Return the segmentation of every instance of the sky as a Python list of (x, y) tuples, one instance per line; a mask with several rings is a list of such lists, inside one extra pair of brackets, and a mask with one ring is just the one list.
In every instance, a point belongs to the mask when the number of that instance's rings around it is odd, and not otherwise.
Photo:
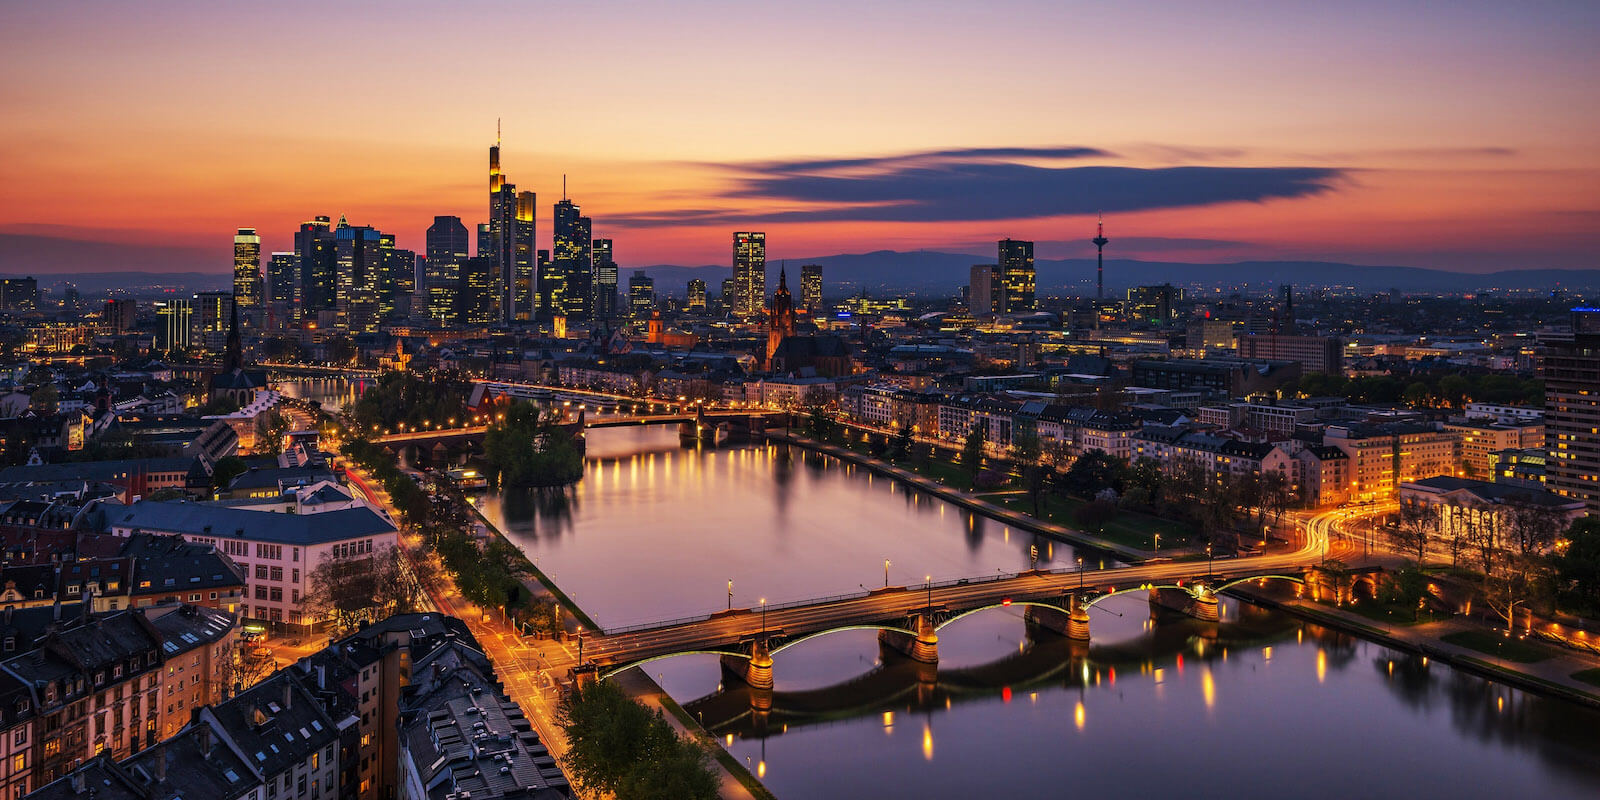
[(1040, 258), (1089, 256), (1097, 211), (1105, 214), (1109, 256), (1171, 261), (1322, 260), (1469, 271), (1600, 266), (1600, 2), (1188, 0), (917, 2), (466, 2), (9, 2), (0, 10), (0, 273), (229, 270), (234, 228), (257, 227), (268, 250), (288, 250), (297, 223), (322, 213), (381, 228), (418, 251), (434, 214), (458, 215), (469, 227), (487, 219), (487, 150), (501, 124), (504, 169), (511, 182), (539, 194), (538, 237), (548, 247), (551, 207), (566, 185), (623, 266), (730, 264), (733, 230), (766, 230), (770, 259), (917, 248), (992, 255), (997, 238), (1035, 239)]

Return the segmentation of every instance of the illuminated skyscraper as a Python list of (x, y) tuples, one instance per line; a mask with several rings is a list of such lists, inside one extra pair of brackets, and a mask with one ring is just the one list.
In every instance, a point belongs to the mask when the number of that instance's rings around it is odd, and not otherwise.
[(401, 317), (409, 316), (411, 297), (416, 287), (416, 254), (412, 250), (397, 248), (394, 234), (382, 233), (380, 237), (380, 266), (377, 277), (377, 297), (379, 319), (386, 321)]
[(464, 260), (460, 266), (461, 274), (458, 321), (462, 324), (473, 325), (488, 325), (498, 322), (497, 306), (499, 282), (498, 264), (493, 257), (481, 256)]
[(427, 316), (439, 322), (450, 323), (456, 321), (459, 310), (461, 286), (461, 265), (471, 254), (468, 231), (458, 216), (438, 215), (427, 231), (424, 282), (428, 299)]
[(268, 309), (269, 327), (280, 327), (294, 317), (294, 303), (299, 275), (299, 258), (294, 252), (275, 252), (270, 255), (267, 271), (265, 303)]
[(1125, 313), (1129, 321), (1145, 322), (1160, 325), (1167, 325), (1175, 319), (1175, 302), (1183, 300), (1183, 290), (1168, 284), (1154, 286), (1141, 286), (1128, 289)]
[(707, 311), (707, 287), (705, 281), (697, 278), (688, 280), (686, 292), (686, 310), (693, 313), (703, 313)]
[(636, 319), (642, 319), (648, 317), (655, 307), (656, 298), (653, 279), (641, 271), (635, 271), (629, 281), (629, 314)]
[(179, 348), (188, 348), (191, 342), (193, 310), (193, 301), (188, 298), (173, 298), (155, 301), (154, 306), (158, 323), (156, 330), (156, 347), (163, 352)]
[(724, 278), (721, 283), (719, 297), (720, 311), (724, 314), (729, 314), (736, 305), (737, 287), (736, 281), (731, 278)]
[(261, 273), (261, 239), (253, 228), (238, 228), (234, 240), (234, 262), (233, 291), (246, 328), (259, 327), (263, 301), (263, 283)]
[[(589, 301), (591, 262), (591, 221), (582, 215), (580, 207), (569, 199), (565, 198), (554, 205), (552, 228), (552, 255), (550, 267), (547, 271), (551, 278), (547, 304), (553, 314), (564, 314), (570, 317), (585, 317), (589, 315)], [(546, 306), (546, 298), (541, 295), (541, 308)], [(545, 288), (541, 279), (541, 294)]]
[(1000, 290), (996, 310), (1000, 313), (1010, 314), (1030, 312), (1036, 310), (1035, 295), (1035, 267), (1032, 241), (1004, 239), (998, 242), (998, 259)]
[(194, 294), (191, 300), (190, 334), (189, 343), (193, 346), (201, 346), (214, 353), (222, 352), (231, 331), (230, 325), (235, 309), (235, 295), (230, 291), (209, 291)]
[(377, 229), (367, 226), (351, 226), (342, 216), (334, 231), (337, 271), (335, 305), (337, 327), (356, 333), (376, 332), (379, 321), (379, 276), (383, 261), (381, 235)]
[(335, 240), (329, 216), (319, 216), (302, 224), (295, 236), (295, 252), (299, 260), (299, 276), (293, 300), (294, 313), (297, 318), (315, 319), (319, 311), (330, 311), (334, 309), (337, 292), (337, 264)]
[(515, 217), (511, 225), (511, 270), (508, 276), (512, 287), (508, 293), (510, 311), (503, 316), (509, 321), (531, 322), (534, 318), (534, 305), (536, 252), (535, 243), (536, 224), (535, 219), (536, 193), (529, 191), (523, 191), (516, 194)]
[(732, 312), (737, 315), (748, 316), (760, 313), (765, 305), (765, 276), (766, 260), (764, 232), (734, 232), (733, 237), (733, 275), (735, 295)]
[(1584, 502), (1588, 516), (1600, 516), (1600, 425), (1600, 308), (1581, 307), (1572, 310), (1572, 339), (1547, 341), (1540, 362), (1540, 373), (1545, 385), (1545, 441), (1549, 452), (1547, 484), (1550, 490), (1562, 496)]
[(822, 308), (823, 266), (819, 264), (809, 264), (801, 266), (801, 308), (811, 315), (819, 314)]
[(614, 259), (613, 240), (606, 238), (597, 238), (592, 240), (592, 256), (594, 268), (594, 316), (600, 319), (609, 319), (615, 315), (618, 283), (618, 268)]

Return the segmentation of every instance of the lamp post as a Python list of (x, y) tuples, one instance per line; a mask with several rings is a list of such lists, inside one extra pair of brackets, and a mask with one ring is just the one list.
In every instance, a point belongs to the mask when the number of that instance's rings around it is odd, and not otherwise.
[(884, 565), (884, 588), (887, 589), (889, 584), (889, 573), (890, 561), (885, 558)]
[(1079, 587), (1081, 592), (1084, 587), (1084, 560), (1082, 556), (1078, 556), (1077, 559), (1078, 569), (1080, 578)]
[(761, 631), (763, 639), (765, 639), (766, 625), (767, 602), (765, 598), (759, 599), (762, 615), (762, 627)]
[(1206, 547), (1206, 553), (1208, 557), (1208, 580), (1213, 576), (1213, 566), (1214, 562), (1213, 555), (1213, 549), (1212, 545), (1208, 543)]
[(931, 575), (927, 575), (925, 578), (925, 583), (927, 594), (927, 613), (931, 614)]
[(727, 588), (728, 610), (731, 611), (731, 603), (733, 595), (733, 582), (731, 578), (727, 582)]
[(583, 664), (583, 628), (580, 624), (577, 629), (578, 639), (578, 665), (580, 668)]

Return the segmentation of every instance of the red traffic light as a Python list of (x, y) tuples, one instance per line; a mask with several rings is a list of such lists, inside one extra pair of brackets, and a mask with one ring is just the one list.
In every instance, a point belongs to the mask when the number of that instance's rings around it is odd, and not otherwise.
[(1008, 606), (1012, 605), (1012, 600), (1009, 596), (1002, 599), (1002, 606)]

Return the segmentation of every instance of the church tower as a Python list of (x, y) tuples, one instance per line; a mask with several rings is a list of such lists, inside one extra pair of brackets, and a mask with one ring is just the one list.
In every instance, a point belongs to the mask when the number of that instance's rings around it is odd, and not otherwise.
[(780, 265), (780, 277), (778, 287), (768, 308), (768, 333), (765, 364), (769, 370), (772, 366), (772, 358), (784, 340), (795, 335), (795, 316), (792, 297), (786, 285), (785, 269)]

